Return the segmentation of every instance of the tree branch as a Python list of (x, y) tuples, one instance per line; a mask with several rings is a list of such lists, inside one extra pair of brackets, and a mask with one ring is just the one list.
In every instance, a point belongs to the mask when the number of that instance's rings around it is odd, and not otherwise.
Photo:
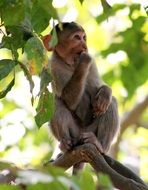
[(139, 103), (129, 112), (125, 114), (121, 121), (121, 134), (124, 132), (127, 127), (138, 122), (139, 120), (139, 118), (143, 112), (148, 106), (148, 94), (143, 101)]
[(121, 120), (121, 129), (118, 137), (116, 143), (112, 146), (111, 151), (110, 150), (112, 156), (115, 158), (117, 157), (117, 155), (119, 148), (119, 144), (122, 138), (122, 135), (124, 132), (130, 125), (138, 123), (140, 119), (140, 117), (143, 112), (148, 106), (148, 95), (147, 95), (142, 102), (138, 103), (132, 110), (127, 113), (125, 113), (125, 114)]
[(108, 156), (100, 154), (100, 153), (93, 144), (85, 144), (75, 148), (71, 151), (66, 152), (54, 161), (52, 163), (53, 165), (61, 167), (65, 169), (67, 169), (79, 162), (87, 162), (91, 164), (94, 169), (98, 172), (101, 172), (105, 174), (109, 175), (110, 178), (113, 184), (116, 188), (127, 190), (148, 190), (148, 188), (144, 182), (135, 174), (123, 165), (112, 158)]
[(139, 120), (136, 124), (138, 127), (142, 127), (143, 128), (148, 129), (148, 123), (142, 122), (144, 121)]

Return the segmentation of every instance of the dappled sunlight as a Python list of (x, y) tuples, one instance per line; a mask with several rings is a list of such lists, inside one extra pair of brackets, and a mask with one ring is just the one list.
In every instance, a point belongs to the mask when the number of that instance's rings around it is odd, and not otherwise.
[(70, 8), (65, 15), (63, 19), (63, 22), (71, 22), (75, 20), (76, 20), (78, 13), (78, 11), (74, 8)]
[(117, 64), (121, 62), (122, 61), (126, 60), (127, 58), (127, 56), (125, 52), (123, 51), (119, 51), (116, 53), (112, 53), (107, 56), (107, 61), (108, 59), (109, 63), (113, 64)]
[(5, 126), (3, 124), (3, 128), (0, 130), (1, 142), (0, 147), (0, 151), (6, 150), (5, 149), (6, 147), (12, 145), (16, 144), (23, 136), (25, 133), (25, 129), (22, 124), (22, 127), (20, 123), (19, 122), (19, 127), (16, 123), (16, 125), (9, 124), (11, 125)]
[(59, 0), (61, 1), (57, 0), (53, 0), (53, 2), (52, 3), (55, 8), (60, 8), (64, 6), (65, 6), (68, 1), (69, 0)]
[[(105, 84), (111, 87), (113, 96), (117, 97), (120, 120), (122, 129), (117, 140), (114, 145), (112, 156), (117, 160), (127, 166), (148, 183), (148, 177), (147, 173), (148, 167), (148, 109), (146, 100), (148, 93), (148, 48), (147, 44), (148, 40), (148, 22), (146, 22), (147, 13), (144, 8), (147, 4), (147, 0), (106, 0), (112, 6), (112, 9), (107, 8), (106, 12), (100, 1), (96, 0), (92, 1), (84, 0), (85, 1), (75, 0), (71, 1), (65, 0), (55, 0), (51, 1), (45, 0), (45, 4), (37, 4), (33, 0), (31, 6), (35, 6), (32, 14), (25, 12), (25, 15), (30, 14), (25, 21), (24, 28), (20, 32), (16, 26), (24, 21), (18, 22), (21, 11), (16, 12), (16, 16), (11, 20), (7, 14), (4, 23), (1, 19), (0, 30), (0, 94), (1, 98), (0, 105), (0, 162), (4, 161), (14, 163), (14, 165), (24, 169), (42, 167), (44, 163), (52, 158), (55, 159), (60, 152), (59, 143), (53, 136), (50, 130), (49, 122), (54, 112), (54, 98), (51, 83), (51, 75), (50, 66), (48, 62), (51, 57), (52, 52), (46, 52), (43, 45), (42, 37), (50, 33), (52, 27), (60, 21), (69, 22), (74, 21), (80, 24), (86, 30), (88, 49), (90, 54), (96, 63), (99, 73)], [(39, 172), (22, 173), (22, 178), (26, 178), (27, 184), (30, 178), (31, 183), (36, 183), (41, 180), (52, 183), (53, 179), (59, 180), (58, 185), (48, 187), (54, 190), (67, 180), (72, 184), (74, 179), (69, 177), (64, 179), (57, 178), (55, 172), (47, 168), (47, 176)], [(87, 168), (81, 175), (81, 180), (74, 189), (84, 189), (87, 178), (89, 185), (88, 190), (93, 190), (94, 182), (96, 183), (98, 179), (97, 175), (92, 173)], [(53, 41), (54, 47), (57, 41), (56, 32)], [(47, 73), (40, 73), (43, 67), (47, 69)], [(14, 66), (6, 65), (9, 61), (14, 63)], [(14, 85), (10, 86), (9, 85), (14, 77)], [(0, 175), (4, 173), (9, 171), (3, 169)], [(47, 10), (50, 3), (50, 14)], [(29, 11), (29, 4), (25, 11)], [(3, 162), (0, 165), (0, 171), (2, 167)], [(61, 188), (66, 189), (67, 187), (62, 186)], [(37, 174), (36, 178), (31, 177)], [(40, 185), (39, 189), (44, 189)], [(2, 60), (8, 60), (3, 63)], [(143, 106), (144, 99), (146, 103)], [(136, 110), (137, 106), (141, 107)], [(123, 6), (119, 7), (123, 2)], [(139, 5), (133, 3), (140, 3)]]

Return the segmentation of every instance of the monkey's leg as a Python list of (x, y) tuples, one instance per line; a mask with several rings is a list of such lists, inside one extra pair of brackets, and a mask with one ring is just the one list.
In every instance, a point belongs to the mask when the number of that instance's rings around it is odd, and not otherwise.
[(73, 117), (73, 116), (69, 110), (66, 106), (61, 99), (56, 97), (55, 101), (56, 101), (55, 109), (55, 113), (50, 125), (51, 131), (52, 129), (53, 135), (58, 139), (56, 140), (60, 141), (60, 149), (63, 151), (71, 149), (75, 143), (78, 137), (79, 139), (79, 134), (80, 134), (78, 125), (77, 125), (75, 120)]
[[(56, 98), (56, 110), (53, 118), (51, 124), (51, 129), (54, 135), (60, 142), (60, 150), (64, 152), (72, 148), (76, 145), (78, 144), (80, 133), (80, 127), (76, 121), (72, 114), (60, 98)], [(73, 174), (77, 174), (79, 170), (81, 170), (82, 169), (84, 164), (82, 163), (78, 163), (73, 166)], [(70, 143), (69, 141), (70, 139)]]
[(113, 96), (112, 101), (108, 109), (105, 113), (100, 116), (96, 117), (93, 122), (90, 126), (86, 127), (86, 131), (95, 133), (96, 136), (100, 144), (102, 145), (103, 151), (105, 154), (109, 149), (111, 144), (114, 138), (117, 134), (119, 130), (119, 120), (117, 104), (116, 100)]

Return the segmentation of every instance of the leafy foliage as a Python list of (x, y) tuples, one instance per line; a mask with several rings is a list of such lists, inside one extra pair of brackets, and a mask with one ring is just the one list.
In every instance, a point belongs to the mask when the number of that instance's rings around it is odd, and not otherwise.
[[(147, 74), (146, 70), (148, 70), (148, 58), (147, 54), (148, 50), (147, 42), (144, 40), (145, 32), (141, 31), (141, 29), (146, 22), (146, 17), (142, 16), (136, 17), (138, 18), (133, 18), (132, 14), (133, 15), (135, 10), (140, 11), (140, 5), (138, 4), (134, 4), (129, 7), (130, 11), (130, 12), (129, 16), (132, 23), (131, 26), (124, 31), (120, 32), (116, 34), (115, 39), (120, 38), (122, 39), (121, 42), (114, 42), (105, 50), (100, 53), (105, 57), (112, 53), (115, 53), (121, 50), (123, 51), (127, 54), (128, 60), (126, 60), (120, 64), (118, 69), (120, 70), (120, 77), (123, 84), (128, 93), (128, 98), (131, 98), (135, 92), (138, 86), (139, 86), (146, 82), (147, 78)], [(113, 70), (104, 75), (104, 79), (111, 85), (115, 79), (116, 77)], [(104, 13), (102, 16), (96, 18), (99, 23), (101, 19), (105, 19)], [(124, 5), (120, 5), (120, 9), (124, 7)], [(132, 76), (131, 78), (131, 74), (132, 72)]]
[[(29, 82), (30, 86), (30, 92), (33, 93), (34, 83), (32, 79), (32, 75), (40, 75), (43, 66), (47, 63), (47, 59), (44, 48), (40, 39), (41, 32), (47, 28), (49, 24), (49, 20), (52, 18), (58, 19), (57, 13), (55, 9), (52, 5), (52, 1), (48, 0), (42, 0), (44, 1), (39, 0), (35, 1), (29, 0), (23, 0), (19, 1), (15, 0), (10, 1), (6, 1), (2, 0), (0, 4), (0, 11), (3, 34), (2, 42), (1, 43), (0, 48), (6, 48), (10, 50), (12, 54), (13, 59), (5, 60), (0, 60), (0, 80), (2, 80), (6, 77), (19, 65), (26, 77)], [(37, 114), (35, 118), (38, 126), (41, 126), (44, 122), (48, 121), (50, 117), (53, 112), (53, 99), (51, 93), (48, 92), (47, 88), (43, 87), (45, 88), (41, 88), (40, 96), (39, 100), (39, 104), (37, 108)], [(0, 94), (0, 98), (4, 98), (14, 85), (15, 81), (14, 78), (10, 83)], [(22, 56), (18, 54), (18, 49), (22, 49), (22, 54), (27, 56), (27, 63), (20, 62), (20, 56)], [(47, 81), (44, 81), (43, 77), (41, 86), (45, 82), (47, 87)], [(32, 105), (34, 100), (32, 95)], [(50, 72), (48, 72), (49, 78), (50, 76)], [(54, 42), (57, 38), (53, 40)], [(48, 103), (44, 102), (47, 101)]]
[[(33, 95), (34, 85), (33, 75), (37, 75), (40, 79), (40, 90), (38, 94), (38, 104), (36, 110), (35, 120), (38, 127), (39, 128), (45, 123), (49, 121), (53, 114), (54, 110), (54, 98), (48, 87), (51, 82), (50, 70), (47, 65), (47, 56), (41, 40), (44, 32), (49, 26), (49, 22), (53, 19), (60, 20), (56, 10), (52, 4), (52, 0), (0, 0), (0, 34), (2, 34), (2, 39), (0, 43), (0, 49), (5, 49), (10, 50), (11, 54), (8, 59), (0, 60), (0, 81), (3, 85), (3, 89), (0, 93), (0, 98), (4, 98), (9, 91), (13, 90), (13, 86), (15, 85), (15, 72), (21, 69), (29, 82), (30, 87), (30, 91), (32, 95), (32, 104), (34, 103), (34, 99)], [(143, 28), (146, 24), (146, 17), (143, 15), (137, 14), (141, 9), (139, 4), (134, 4), (127, 6), (124, 4), (117, 4), (111, 7), (106, 0), (101, 0), (103, 11), (103, 13), (95, 18), (98, 24), (100, 25), (110, 17), (116, 15), (120, 10), (129, 9), (129, 20), (131, 25), (123, 31), (118, 32), (114, 37), (113, 42), (104, 50), (100, 53), (104, 57), (108, 57), (108, 55), (117, 53), (117, 52), (122, 50), (127, 56), (127, 58), (113, 67), (109, 68), (103, 77), (109, 85), (114, 85), (119, 79), (128, 93), (127, 98), (132, 98), (137, 88), (143, 85), (147, 81), (148, 59), (147, 55), (148, 51), (146, 32)], [(52, 179), (50, 182), (44, 183), (40, 179), (35, 178), (36, 182), (34, 184), (30, 183), (29, 179), (20, 172), (16, 172), (20, 181), (20, 183), (26, 181), (26, 188), (31, 190), (36, 189), (57, 189), (62, 190), (69, 189), (70, 186), (77, 190), (84, 189), (88, 190), (91, 189), (95, 189), (96, 186), (93, 172), (86, 170), (82, 172), (80, 178), (71, 178), (62, 171), (51, 168), (47, 168), (45, 172), (43, 168), (40, 170), (41, 178), (45, 174)], [(100, 182), (99, 184), (101, 188), (107, 189), (111, 189), (112, 186), (107, 176), (102, 175), (98, 177)], [(0, 189), (8, 190), (16, 190), (21, 188), (19, 186), (5, 185), (1, 184)], [(15, 104), (13, 101), (10, 107), (8, 107), (9, 102), (3, 99), (5, 107), (5, 112), (11, 112)], [(0, 163), (0, 170), (10, 169), (11, 172), (16, 170), (9, 164)], [(57, 42), (57, 38), (56, 31), (53, 29), (52, 38), (49, 45), (54, 46)], [(34, 173), (30, 173), (30, 179), (34, 179), (34, 176), (37, 176), (38, 172)], [(13, 77), (9, 81), (9, 77), (13, 72)], [(83, 7), (84, 0), (79, 0)], [(28, 138), (27, 142), (24, 146), (28, 146)], [(4, 81), (8, 79), (7, 85)]]
[(16, 64), (16, 62), (12, 60), (6, 59), (2, 59), (4, 60), (0, 60), (0, 80), (1, 80), (5, 77), (12, 71)]
[(35, 120), (38, 127), (39, 127), (43, 126), (41, 125), (49, 121), (49, 118), (50, 120), (53, 114), (54, 106), (54, 99), (53, 94), (49, 92), (47, 88), (45, 88), (45, 90), (41, 93), (38, 106), (36, 110), (37, 111), (37, 115), (35, 116)]
[(116, 12), (126, 7), (126, 5), (122, 4), (116, 4), (112, 7), (108, 6), (110, 5), (106, 3), (102, 0), (103, 4), (103, 8), (104, 10), (103, 14), (100, 15), (96, 17), (96, 21), (99, 23), (100, 23), (106, 20), (106, 18), (107, 20), (109, 16), (112, 16), (116, 14)]
[(30, 72), (32, 75), (35, 74), (39, 74), (42, 68), (42, 66), (44, 63), (45, 56), (45, 52), (42, 44), (40, 40), (36, 37), (33, 37), (29, 39), (25, 45), (24, 51), (26, 52), (28, 60), (29, 60), (29, 66)]
[(0, 4), (1, 8), (2, 22), (3, 20), (6, 26), (8, 25), (9, 26), (18, 24), (24, 19), (25, 15), (24, 5), (23, 0), (18, 1), (16, 0), (11, 0), (13, 1), (5, 0), (7, 1), (2, 1), (1, 6)]
[[(9, 49), (12, 54), (12, 59), (5, 59), (0, 61), (0, 81), (5, 78), (19, 65), (23, 71), (30, 85), (30, 91), (32, 94), (32, 105), (34, 101), (33, 93), (34, 83), (32, 79), (32, 75), (36, 75), (41, 76), (40, 90), (39, 95), (39, 101), (37, 106), (35, 120), (39, 128), (40, 127), (51, 118), (54, 110), (53, 95), (48, 90), (47, 85), (51, 82), (50, 71), (44, 69), (41, 75), (40, 74), (47, 62), (47, 56), (41, 40), (42, 32), (48, 27), (50, 18), (58, 19), (58, 15), (50, 0), (39, 0), (35, 1), (31, 0), (26, 0), (16, 1), (18, 0), (6, 1), (2, 0), (0, 4), (0, 10), (3, 34), (4, 34), (2, 40), (0, 47)], [(148, 60), (146, 55), (147, 53), (147, 46), (144, 37), (145, 33), (141, 29), (146, 21), (146, 17), (142, 16), (134, 18), (133, 15), (135, 10), (140, 11), (140, 4), (134, 4), (129, 7), (130, 12), (129, 17), (132, 23), (131, 27), (123, 31), (116, 34), (115, 38), (122, 38), (122, 42), (114, 42), (105, 50), (100, 53), (104, 56), (117, 52), (120, 50), (124, 51), (128, 57), (128, 64), (122, 63), (118, 66), (120, 71), (120, 77), (124, 86), (128, 92), (128, 98), (132, 97), (137, 87), (143, 84), (147, 79), (147, 75), (146, 71), (148, 66), (147, 64)], [(112, 7), (105, 1), (101, 1), (104, 12), (100, 15), (96, 17), (96, 21), (100, 23), (106, 20), (110, 16), (115, 15), (120, 10), (126, 8), (126, 4), (117, 4)], [(117, 76), (115, 74), (113, 70), (111, 70), (104, 75), (104, 79), (111, 85)], [(0, 94), (0, 98), (3, 98), (11, 89), (14, 85), (15, 81), (14, 78), (7, 87)], [(53, 30), (51, 40), (49, 45), (54, 46), (57, 42), (57, 35), (55, 30)], [(22, 63), (20, 60), (21, 55), (17, 52), (22, 48), (22, 55), (27, 55), (27, 62)], [(84, 1), (80, 1), (81, 5)], [(131, 73), (135, 74), (131, 77)]]
[[(94, 179), (95, 175), (96, 175), (89, 167), (85, 170), (79, 174), (79, 177), (73, 176), (74, 177), (69, 177), (69, 175), (65, 173), (63, 169), (55, 167), (51, 165), (49, 165), (45, 168), (43, 167), (37, 170), (35, 169), (27, 170), (23, 170), (15, 167), (11, 164), (6, 162), (1, 162), (0, 165), (0, 170), (3, 170), (2, 171), (7, 168), (11, 175), (11, 178), (9, 175), (5, 175), (5, 179), (7, 179), (7, 181), (15, 179), (14, 185), (9, 185), (1, 184), (0, 187), (1, 188), (5, 190), (9, 189), (16, 190), (21, 189), (22, 185), (28, 190), (49, 189), (67, 190), (71, 188), (75, 190), (80, 190), (84, 189), (89, 190), (95, 190), (96, 188), (96, 183)], [(100, 174), (99, 177), (99, 182), (100, 180), (99, 186), (102, 190), (104, 189), (109, 190), (113, 188), (109, 179), (106, 175)]]
[(0, 94), (0, 98), (4, 98), (9, 91), (11, 90), (14, 85), (15, 81), (14, 77), (12, 80), (8, 85), (5, 90), (1, 91)]

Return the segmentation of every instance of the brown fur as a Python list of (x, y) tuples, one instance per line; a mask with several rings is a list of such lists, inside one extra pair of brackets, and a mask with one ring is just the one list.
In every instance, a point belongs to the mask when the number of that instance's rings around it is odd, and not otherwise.
[(63, 26), (63, 31), (59, 30), (58, 34), (59, 40), (58, 44), (54, 47), (54, 51), (50, 62), (51, 66), (51, 72), (53, 80), (52, 84), (53, 88), (56, 98), (56, 107), (54, 116), (51, 123), (51, 128), (55, 137), (60, 141), (61, 147), (63, 151), (70, 149), (74, 146), (81, 143), (85, 143), (89, 142), (95, 144), (98, 149), (103, 153), (106, 153), (109, 149), (113, 139), (119, 130), (119, 121), (117, 105), (116, 99), (112, 96), (112, 92), (110, 88), (106, 85), (104, 85), (98, 74), (96, 66), (94, 62), (88, 53), (86, 42), (84, 38), (85, 34), (84, 30), (77, 24), (72, 22), (67, 24), (70, 28), (72, 24), (73, 30), (69, 32), (68, 28)]

